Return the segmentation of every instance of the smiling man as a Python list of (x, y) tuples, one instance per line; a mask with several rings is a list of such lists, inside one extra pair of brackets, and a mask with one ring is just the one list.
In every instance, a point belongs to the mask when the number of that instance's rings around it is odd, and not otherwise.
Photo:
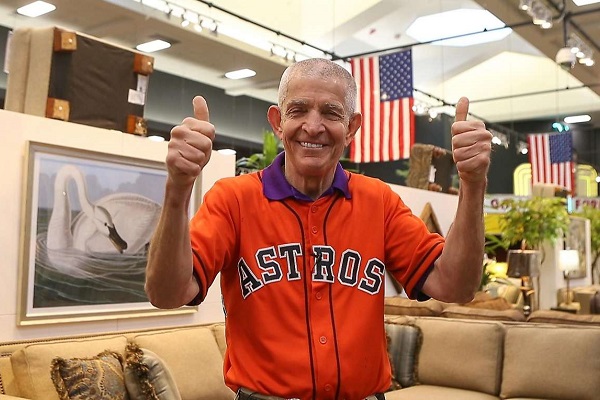
[(356, 85), (350, 73), (334, 63), (323, 59), (311, 59), (291, 65), (284, 73), (280, 82), (278, 105), (270, 107), (266, 116), (285, 149), (268, 168), (255, 173), (221, 180), (206, 194), (203, 204), (188, 226), (187, 212), (194, 180), (209, 160), (215, 129), (210, 123), (207, 104), (201, 96), (194, 99), (194, 118), (188, 118), (172, 130), (167, 159), (168, 176), (163, 211), (151, 245), (147, 269), (146, 288), (150, 301), (158, 307), (169, 308), (201, 303), (219, 271), (226, 318), (227, 348), (224, 365), (225, 383), (242, 399), (382, 399), (392, 380), (383, 323), (385, 270), (400, 282), (411, 299), (434, 297), (445, 302), (469, 302), (479, 284), (483, 252), (483, 199), (486, 187), (492, 136), (481, 122), (467, 121), (468, 101), (465, 97), (457, 103), (456, 121), (451, 128), (454, 158), (460, 179), (459, 203), (454, 222), (446, 238), (431, 233), (390, 188), (380, 180), (344, 171), (338, 161), (361, 125), (361, 115), (355, 112)]

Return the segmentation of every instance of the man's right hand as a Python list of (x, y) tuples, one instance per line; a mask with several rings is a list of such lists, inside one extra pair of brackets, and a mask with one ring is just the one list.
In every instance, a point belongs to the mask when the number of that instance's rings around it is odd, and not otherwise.
[(209, 112), (207, 104), (204, 98), (200, 96), (196, 96), (193, 100), (194, 117), (185, 118), (180, 125), (174, 127), (171, 131), (171, 137), (168, 147), (168, 151), (166, 161), (169, 178), (175, 186), (184, 187), (189, 187), (193, 185), (195, 180), (209, 160), (212, 152), (212, 145), (215, 135), (215, 128), (209, 121)]

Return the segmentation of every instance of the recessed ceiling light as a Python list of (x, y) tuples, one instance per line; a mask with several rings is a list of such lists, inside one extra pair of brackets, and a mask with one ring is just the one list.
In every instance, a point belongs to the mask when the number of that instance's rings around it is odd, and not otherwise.
[(236, 79), (241, 79), (251, 77), (256, 75), (256, 72), (253, 70), (245, 68), (246, 69), (242, 69), (228, 72), (225, 75), (226, 78), (235, 80)]
[(165, 49), (170, 47), (172, 45), (168, 42), (160, 39), (156, 39), (145, 43), (140, 44), (136, 46), (136, 49), (140, 51), (149, 53)]
[(578, 6), (582, 6), (596, 3), (600, 2), (600, 0), (573, 0), (574, 3)]
[(57, 8), (54, 5), (43, 1), (35, 1), (35, 2), (28, 4), (17, 9), (17, 13), (25, 16), (34, 18), (50, 12), (55, 10)]
[[(408, 35), (422, 43), (427, 42), (431, 42), (435, 45), (456, 46), (460, 47), (501, 40), (507, 36), (513, 31), (509, 28), (499, 29), (506, 25), (487, 10), (469, 9), (458, 9), (450, 11), (434, 14), (417, 18), (406, 31)], [(438, 40), (436, 39), (453, 38), (454, 39)], [(474, 33), (482, 32), (478, 34)]]
[(564, 122), (567, 123), (575, 123), (588, 122), (591, 120), (591, 116), (589, 115), (578, 115), (574, 116), (569, 116), (564, 118)]

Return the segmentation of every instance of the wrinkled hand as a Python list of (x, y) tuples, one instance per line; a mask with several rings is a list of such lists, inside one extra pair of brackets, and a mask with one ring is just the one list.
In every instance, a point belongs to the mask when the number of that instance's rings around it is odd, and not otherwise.
[(487, 174), (490, 162), (491, 146), (492, 134), (486, 128), (484, 123), (480, 121), (467, 121), (467, 117), (469, 106), (469, 101), (466, 97), (462, 97), (457, 103), (455, 121), (452, 126), (451, 130), (452, 136), (452, 152), (461, 184), (485, 184), (487, 181)]
[(215, 135), (215, 128), (209, 121), (209, 112), (207, 104), (204, 98), (200, 96), (196, 96), (193, 100), (194, 117), (185, 118), (180, 125), (174, 127), (171, 131), (171, 137), (168, 147), (168, 151), (166, 159), (167, 168), (170, 178), (176, 185), (183, 186), (191, 186), (209, 160), (212, 152), (212, 145)]

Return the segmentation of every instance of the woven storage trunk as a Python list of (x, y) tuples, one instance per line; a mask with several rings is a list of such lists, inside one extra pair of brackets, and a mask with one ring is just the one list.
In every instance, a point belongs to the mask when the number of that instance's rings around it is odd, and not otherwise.
[(153, 58), (133, 50), (114, 45), (90, 36), (54, 27), (46, 28), (20, 28), (14, 31), (10, 46), (9, 70), (5, 108), (9, 110), (126, 132), (145, 136), (147, 132), (144, 116), (144, 107), (149, 78), (153, 70)]

